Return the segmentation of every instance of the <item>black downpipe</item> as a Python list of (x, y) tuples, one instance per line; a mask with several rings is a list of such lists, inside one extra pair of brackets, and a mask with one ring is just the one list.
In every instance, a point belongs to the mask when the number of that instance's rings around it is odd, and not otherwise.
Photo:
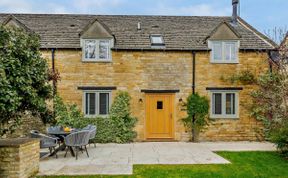
[[(57, 88), (55, 79), (53, 76), (53, 116), (54, 120), (56, 116), (55, 113), (55, 106), (54, 99), (57, 92), (56, 90)], [(51, 51), (52, 65), (52, 70), (54, 76), (55, 74), (55, 50), (54, 47)]]
[[(51, 52), (52, 52), (51, 54), (52, 56), (51, 55), (52, 59), (52, 71), (54, 76), (55, 72), (55, 49), (53, 48)], [(55, 96), (57, 91), (56, 82), (57, 81), (53, 80), (53, 96)]]
[(192, 64), (192, 69), (193, 67), (192, 71), (193, 69), (192, 74), (192, 93), (195, 94), (195, 65), (196, 61), (195, 63), (196, 57), (196, 53), (194, 50), (192, 53), (193, 58), (192, 61), (193, 59)]
[[(196, 66), (195, 68), (196, 64), (195, 66), (196, 62), (196, 53), (194, 50), (192, 53), (192, 71), (193, 69), (192, 74), (192, 94), (195, 94), (195, 74), (196, 72), (195, 70)], [(192, 128), (192, 142), (195, 142), (196, 138), (195, 137), (196, 132), (194, 128)], [(195, 121), (195, 115), (193, 115), (192, 118), (192, 122), (194, 125)]]

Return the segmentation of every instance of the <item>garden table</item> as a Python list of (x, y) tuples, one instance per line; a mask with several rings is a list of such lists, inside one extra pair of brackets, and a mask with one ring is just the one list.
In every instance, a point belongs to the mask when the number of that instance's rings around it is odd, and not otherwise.
[[(51, 131), (46, 133), (53, 136), (54, 136), (58, 138), (62, 141), (62, 145), (61, 145), (56, 149), (54, 149), (56, 150), (52, 152), (50, 156), (52, 156), (59, 151), (65, 150), (66, 146), (64, 140), (65, 137), (71, 133), (72, 132), (69, 132), (61, 130), (62, 131)], [(70, 146), (69, 148), (69, 152), (70, 151), (72, 156), (75, 157), (75, 155), (73, 150)]]

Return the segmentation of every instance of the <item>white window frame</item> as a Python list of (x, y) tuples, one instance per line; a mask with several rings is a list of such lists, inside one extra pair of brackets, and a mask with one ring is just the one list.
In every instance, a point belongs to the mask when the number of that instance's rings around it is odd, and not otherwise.
[[(213, 63), (226, 64), (224, 63), (231, 64), (238, 64), (239, 62), (239, 55), (240, 41), (238, 40), (211, 40), (209, 41), (208, 42), (208, 46), (211, 50), (210, 55), (210, 62)], [(236, 53), (235, 56), (235, 60), (226, 60), (226, 56), (225, 54), (226, 50), (225, 45), (228, 43), (235, 43), (235, 48)], [(214, 43), (221, 43), (222, 47), (222, 58), (223, 59), (219, 60), (214, 59)]]
[[(164, 39), (162, 35), (160, 34), (154, 34), (150, 35), (150, 40), (152, 45), (164, 45), (165, 43), (164, 44)], [(153, 39), (154, 37), (159, 38), (160, 38), (162, 42), (160, 43), (156, 43), (154, 42), (153, 44)]]
[[(210, 118), (215, 119), (238, 119), (239, 117), (239, 91), (231, 90), (214, 90), (210, 91)], [(226, 94), (229, 93), (235, 94), (235, 114), (226, 114)], [(213, 99), (213, 94), (217, 94), (217, 93), (221, 94), (222, 100), (221, 98), (222, 102), (221, 105), (222, 109), (221, 114), (213, 114), (213, 106), (214, 108)]]
[[(83, 111), (85, 117), (92, 117), (90, 118), (97, 117), (105, 117), (109, 116), (109, 112), (111, 107), (112, 99), (112, 91), (110, 90), (85, 90), (83, 93), (83, 97), (82, 101)], [(86, 114), (86, 94), (88, 93), (95, 93), (95, 99), (96, 101), (95, 108), (96, 106), (95, 111), (95, 115)], [(100, 100), (100, 96), (99, 98), (100, 93), (108, 93), (109, 97), (109, 99), (108, 114), (103, 115), (99, 114), (100, 110), (99, 112)]]
[[(107, 38), (100, 38), (96, 39), (81, 39), (82, 55), (82, 61), (85, 62), (111, 62), (112, 60), (112, 52), (111, 48), (113, 47), (113, 39)], [(96, 53), (95, 58), (92, 59), (88, 58), (85, 57), (85, 45), (86, 41), (87, 41), (90, 40), (96, 41)], [(108, 58), (106, 59), (100, 59), (100, 52), (99, 54), (100, 48), (100, 41), (109, 41)]]

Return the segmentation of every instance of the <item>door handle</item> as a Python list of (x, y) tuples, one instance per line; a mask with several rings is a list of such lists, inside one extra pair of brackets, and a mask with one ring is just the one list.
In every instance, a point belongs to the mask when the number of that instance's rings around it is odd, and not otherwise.
[(173, 117), (172, 113), (170, 113), (170, 119), (174, 118)]

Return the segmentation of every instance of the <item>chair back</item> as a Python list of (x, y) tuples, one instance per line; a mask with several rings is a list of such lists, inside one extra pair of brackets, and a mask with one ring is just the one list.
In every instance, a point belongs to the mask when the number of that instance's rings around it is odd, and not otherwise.
[(90, 125), (85, 126), (87, 127), (82, 128), (82, 130), (89, 130), (94, 126), (92, 125), (88, 124)]
[(96, 137), (97, 127), (95, 126), (94, 125), (90, 131), (90, 139), (94, 139)]
[(31, 138), (36, 138), (40, 139), (40, 148), (48, 148), (52, 146), (56, 146), (57, 144), (57, 139), (46, 135), (39, 132), (40, 131), (35, 130), (31, 130), (30, 132)]
[(90, 135), (90, 131), (88, 130), (84, 130), (82, 131), (76, 132), (69, 134), (71, 135), (66, 136), (64, 140), (66, 145), (69, 146), (84, 146), (88, 144), (89, 142)]

